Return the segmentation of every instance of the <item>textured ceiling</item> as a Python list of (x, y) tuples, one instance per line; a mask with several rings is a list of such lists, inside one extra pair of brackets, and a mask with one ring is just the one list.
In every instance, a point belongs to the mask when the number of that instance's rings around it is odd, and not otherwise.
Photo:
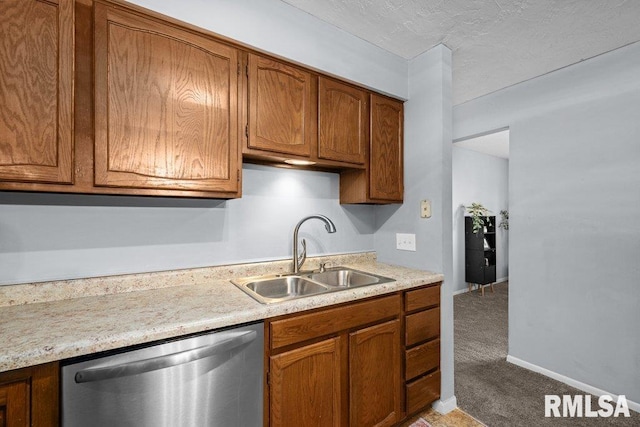
[(636, 41), (640, 40), (640, 0), (282, 0), (294, 6), (397, 55), (410, 59), (443, 42), (453, 51), (453, 100), (456, 105), (497, 90), (569, 65)]

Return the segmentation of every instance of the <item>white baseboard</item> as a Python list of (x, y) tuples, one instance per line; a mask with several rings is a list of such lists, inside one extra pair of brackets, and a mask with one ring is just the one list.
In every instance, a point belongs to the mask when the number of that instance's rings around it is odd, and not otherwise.
[(464, 293), (468, 291), (468, 289), (464, 288), (466, 289), (462, 289), (454, 291), (452, 295), (454, 296), (460, 294)]
[(455, 395), (445, 400), (437, 400), (432, 404), (432, 408), (437, 412), (444, 415), (452, 411), (457, 408), (457, 400)]
[[(608, 395), (613, 396), (617, 396), (617, 394), (603, 390), (581, 382), (571, 378), (530, 363), (507, 354), (507, 362), (511, 363), (524, 368), (541, 374), (566, 384), (585, 392), (597, 396)], [(629, 409), (640, 413), (640, 403), (635, 402), (627, 399)]]
[(509, 278), (507, 275), (506, 277), (500, 278), (497, 279), (494, 283), (498, 284), (499, 283), (505, 282), (509, 280)]

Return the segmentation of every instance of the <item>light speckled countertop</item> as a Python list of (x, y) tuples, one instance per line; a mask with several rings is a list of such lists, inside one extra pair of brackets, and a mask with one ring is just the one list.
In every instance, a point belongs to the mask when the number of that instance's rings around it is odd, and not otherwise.
[(373, 253), (308, 258), (305, 268), (317, 268), (318, 262), (329, 261), (331, 266), (341, 265), (392, 278), (397, 281), (313, 296), (267, 305), (258, 302), (232, 284), (229, 279), (287, 271), (290, 262), (280, 261), (144, 274), (22, 285), (3, 286), (0, 295), (0, 372), (77, 356), (260, 320), (276, 316), (379, 295), (444, 280), (440, 274), (377, 263)]

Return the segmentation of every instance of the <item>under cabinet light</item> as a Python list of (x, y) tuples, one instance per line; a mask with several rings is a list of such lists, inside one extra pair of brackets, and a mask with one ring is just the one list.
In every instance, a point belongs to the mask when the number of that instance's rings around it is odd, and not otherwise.
[(314, 165), (316, 162), (306, 160), (290, 159), (286, 159), (288, 160), (284, 160), (284, 162), (291, 165), (300, 166), (305, 166)]

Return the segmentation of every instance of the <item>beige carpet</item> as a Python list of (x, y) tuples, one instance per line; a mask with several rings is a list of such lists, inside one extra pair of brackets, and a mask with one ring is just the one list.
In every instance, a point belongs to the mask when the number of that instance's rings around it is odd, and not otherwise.
[(585, 393), (542, 375), (506, 362), (507, 351), (508, 291), (508, 283), (494, 285), (495, 293), (486, 288), (484, 298), (477, 292), (459, 294), (454, 298), (455, 392), (459, 408), (490, 427), (573, 426), (640, 426), (640, 414), (631, 411), (631, 418), (544, 418), (544, 394), (569, 395), (583, 394)]

